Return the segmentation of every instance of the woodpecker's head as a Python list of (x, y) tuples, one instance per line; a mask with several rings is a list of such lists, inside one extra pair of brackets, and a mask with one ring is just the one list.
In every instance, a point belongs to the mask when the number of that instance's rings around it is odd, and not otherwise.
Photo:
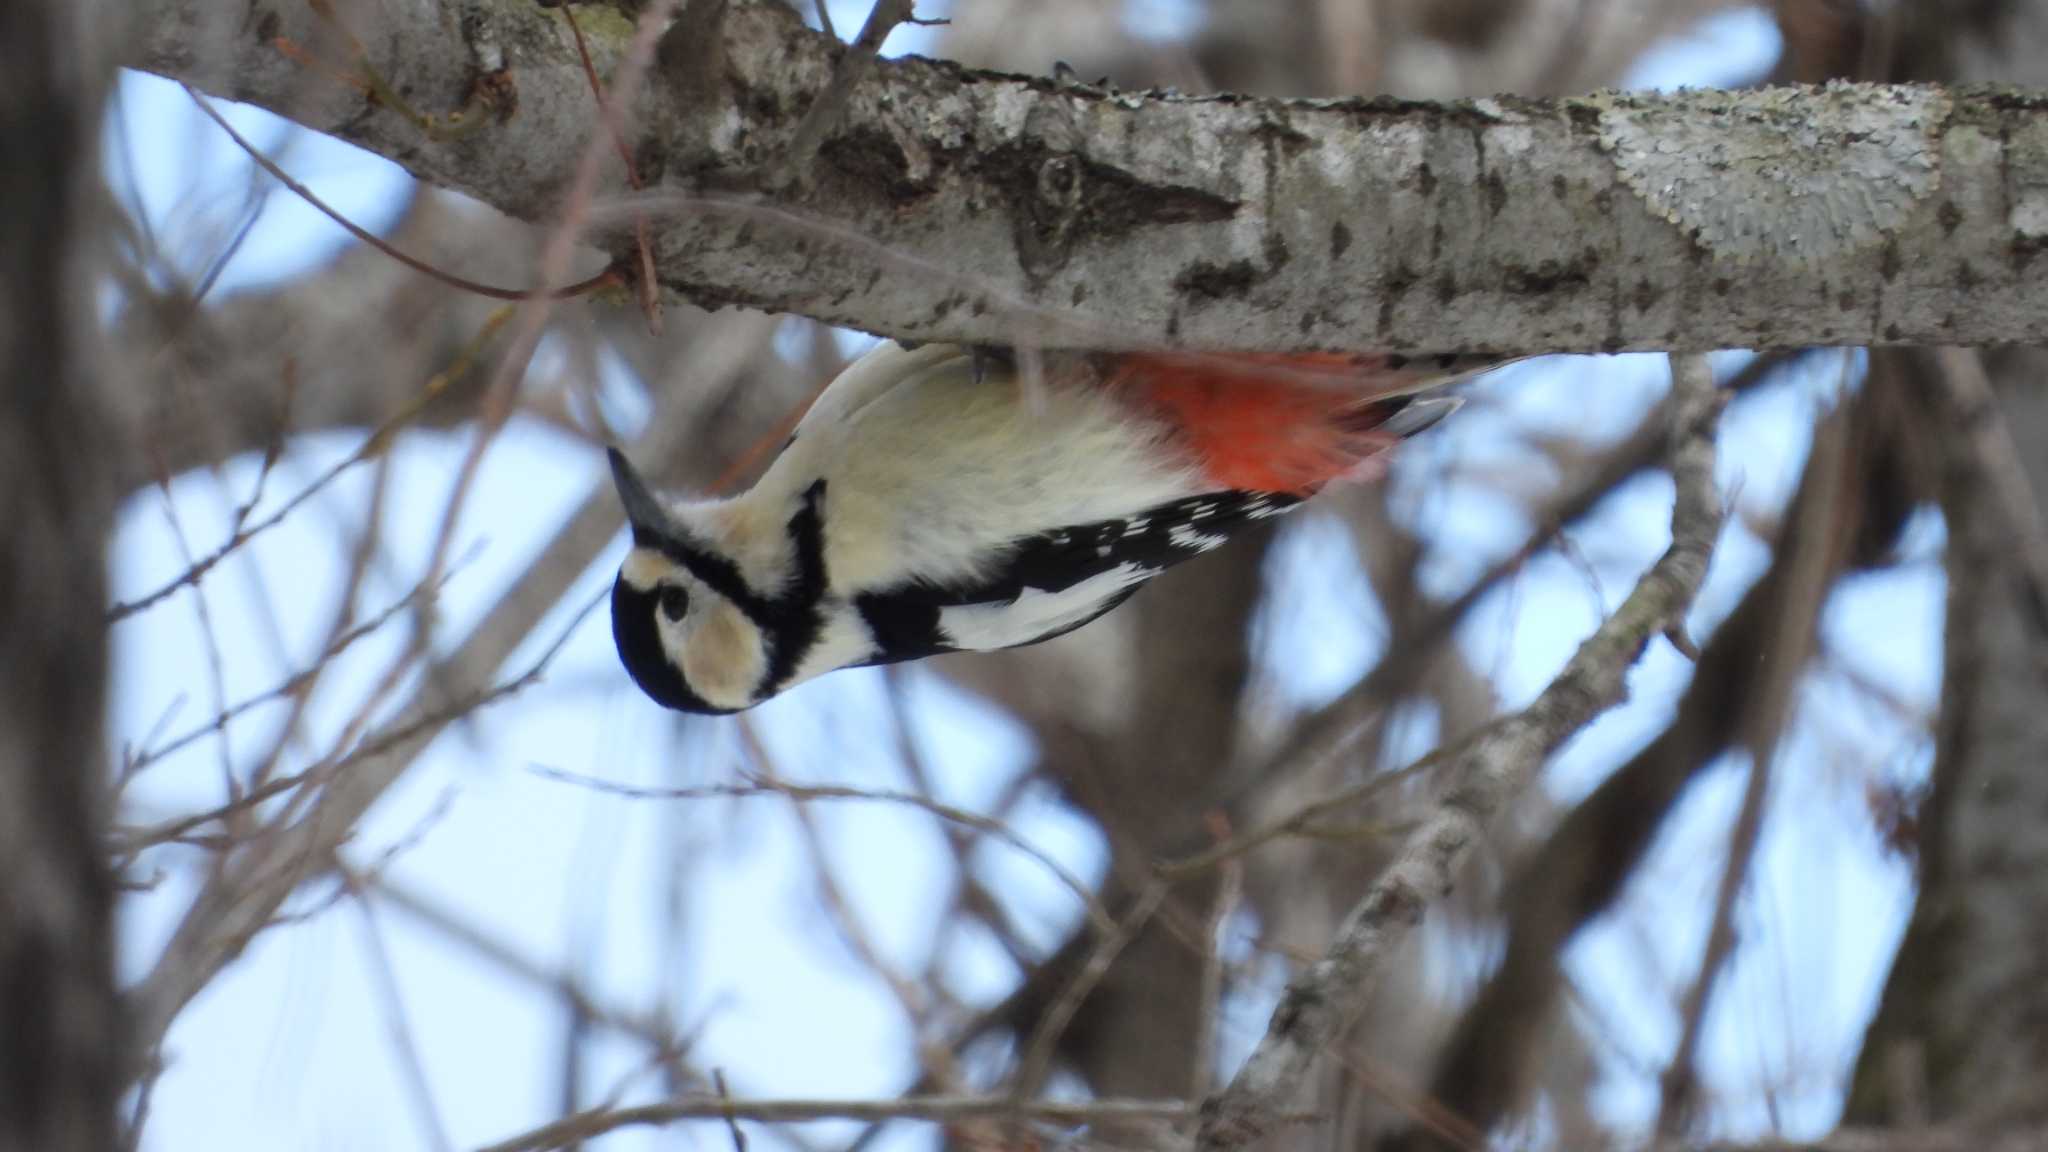
[(621, 661), (640, 688), (655, 701), (674, 710), (705, 714), (737, 712), (757, 702), (770, 675), (767, 637), (755, 614), (756, 600), (733, 562), (718, 550), (708, 521), (685, 508), (671, 509), (658, 500), (620, 452), (609, 451), (614, 479), (629, 523), (633, 545), (620, 570), (612, 594), (613, 633)]

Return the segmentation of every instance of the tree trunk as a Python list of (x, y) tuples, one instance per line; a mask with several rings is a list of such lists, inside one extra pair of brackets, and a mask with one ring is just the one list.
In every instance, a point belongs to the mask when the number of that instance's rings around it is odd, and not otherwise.
[[(1939, 434), (1948, 466), (1943, 500), (1949, 539), (1944, 684), (1930, 792), (1919, 818), (1920, 891), (1911, 920), (1855, 1070), (1844, 1119), (1847, 1123), (2000, 1122), (2048, 1107), (2048, 861), (2048, 714), (2040, 705), (2048, 695), (2048, 638), (2014, 546), (2014, 525), (1988, 490), (1969, 435), (1952, 410)], [(2040, 84), (2048, 54), (2048, 4), (2038, 0), (1989, 0), (1958, 14), (1954, 5), (1921, 1), (1892, 12), (1895, 27), (1878, 29), (1875, 42), (1892, 46), (1888, 78)], [(2038, 389), (2048, 354), (2016, 348), (1986, 356), (1983, 366), (1998, 394), (2000, 412), (1979, 419), (2004, 420), (2034, 496), (2048, 490), (2048, 400)], [(1931, 357), (1915, 355), (1916, 367), (1936, 388), (1944, 368)], [(2022, 185), (2007, 191), (2015, 209), (2027, 193)]]
[(112, 982), (111, 889), (100, 846), (106, 656), (104, 547), (111, 519), (107, 431), (80, 363), (85, 294), (74, 244), (90, 204), (99, 73), (87, 67), (77, 8), (61, 0), (12, 0), (0, 5), (0, 348), (0, 650), (0, 1150), (101, 1152), (114, 1146), (118, 1015)]

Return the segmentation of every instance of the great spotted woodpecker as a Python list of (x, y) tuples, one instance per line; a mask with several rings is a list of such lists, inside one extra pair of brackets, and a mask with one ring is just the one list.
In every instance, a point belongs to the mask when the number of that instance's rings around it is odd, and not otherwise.
[(848, 367), (820, 395), (778, 457), (753, 487), (736, 498), (670, 501), (657, 497), (617, 449), (609, 457), (633, 539), (612, 591), (613, 633), (623, 664), (641, 688), (660, 705), (695, 713), (734, 713), (832, 669), (1034, 644), (1072, 631), (1110, 611), (1162, 570), (1220, 545), (1244, 525), (1288, 511), (1335, 479), (1370, 474), (1388, 448), (1436, 423), (1460, 401), (1416, 394), (1494, 367), (1495, 360), (1468, 358), (1049, 353), (1026, 371), (1007, 356), (956, 346), (883, 344)]

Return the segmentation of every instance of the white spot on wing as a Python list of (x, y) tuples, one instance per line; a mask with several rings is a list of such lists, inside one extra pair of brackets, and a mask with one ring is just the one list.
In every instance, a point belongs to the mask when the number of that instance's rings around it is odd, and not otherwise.
[(940, 628), (954, 646), (972, 650), (989, 650), (1024, 644), (1074, 625), (1097, 612), (1105, 600), (1155, 574), (1153, 569), (1134, 563), (1124, 563), (1055, 593), (1028, 588), (1012, 603), (947, 607), (940, 610)]
[(1202, 533), (1187, 525), (1178, 524), (1173, 526), (1169, 532), (1169, 540), (1178, 547), (1200, 551), (1207, 551), (1224, 543), (1226, 538), (1222, 536)]

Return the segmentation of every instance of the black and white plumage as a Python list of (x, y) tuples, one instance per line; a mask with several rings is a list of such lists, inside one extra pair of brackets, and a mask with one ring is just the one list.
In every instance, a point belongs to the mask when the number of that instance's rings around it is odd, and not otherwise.
[(883, 345), (852, 365), (822, 393), (783, 452), (751, 489), (734, 498), (671, 502), (658, 498), (616, 449), (610, 460), (633, 536), (612, 597), (614, 635), (623, 663), (644, 692), (667, 707), (706, 714), (741, 710), (834, 668), (1032, 644), (1067, 633), (1111, 610), (1164, 569), (1219, 546), (1248, 523), (1285, 512), (1332, 479), (1356, 473), (1387, 447), (1441, 419), (1457, 401), (1413, 394), (1491, 365), (1458, 359), (1417, 368), (1386, 360), (1052, 355), (1032, 382), (964, 347)]

